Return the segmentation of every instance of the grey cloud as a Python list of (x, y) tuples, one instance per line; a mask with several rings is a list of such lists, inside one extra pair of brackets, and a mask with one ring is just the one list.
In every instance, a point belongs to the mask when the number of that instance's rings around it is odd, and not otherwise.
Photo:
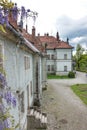
[(84, 46), (87, 46), (87, 16), (78, 20), (74, 20), (66, 16), (61, 16), (61, 17), (57, 19), (56, 24), (56, 28), (59, 32), (61, 38), (62, 37), (64, 39), (66, 39), (68, 37), (70, 40), (71, 45), (75, 46), (76, 48), (77, 43), (78, 43)]
[(60, 34), (63, 38), (65, 37), (74, 38), (75, 37), (87, 35), (87, 17), (81, 18), (83, 19), (75, 20), (74, 20), (66, 16), (61, 16), (61, 17), (57, 19), (56, 24), (57, 31), (58, 29)]

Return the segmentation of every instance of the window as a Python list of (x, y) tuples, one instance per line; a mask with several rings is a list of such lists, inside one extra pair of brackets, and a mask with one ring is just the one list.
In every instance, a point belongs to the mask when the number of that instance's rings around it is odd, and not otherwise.
[(30, 57), (26, 56), (24, 56), (24, 62), (25, 70), (26, 70), (30, 68)]
[(54, 71), (54, 65), (52, 65), (52, 71)]
[(25, 113), (24, 112), (24, 93), (23, 91), (20, 95), (20, 102), (21, 112)]
[(47, 58), (48, 59), (50, 59), (50, 55), (48, 53)]
[(67, 66), (64, 66), (64, 71), (67, 71)]
[(48, 71), (50, 71), (50, 65), (48, 65)]
[(67, 57), (67, 54), (64, 54), (64, 58), (66, 61)]
[(32, 80), (31, 82), (30, 80), (30, 87), (31, 97), (33, 93), (33, 91)]
[(52, 53), (51, 57), (52, 61), (54, 59), (54, 55)]

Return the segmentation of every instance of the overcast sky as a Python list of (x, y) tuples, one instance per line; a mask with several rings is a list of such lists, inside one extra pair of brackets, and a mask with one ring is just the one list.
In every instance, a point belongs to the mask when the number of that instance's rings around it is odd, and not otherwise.
[[(44, 33), (50, 33), (48, 34), (56, 36), (56, 32), (58, 31), (61, 39), (64, 40), (68, 37), (70, 41), (70, 44), (76, 47), (77, 43), (81, 44), (82, 46), (86, 48), (87, 46), (87, 0), (12, 0), (12, 1), (17, 3), (19, 7), (20, 6), (24, 6), (27, 8), (25, 9), (30, 9), (38, 12), (38, 17), (37, 17), (35, 25), (36, 29), (36, 33), (41, 33), (39, 34), (44, 35)], [(29, 31), (31, 34), (31, 27), (33, 26), (33, 22), (30, 18), (28, 22), (29, 24), (28, 29), (29, 27)]]

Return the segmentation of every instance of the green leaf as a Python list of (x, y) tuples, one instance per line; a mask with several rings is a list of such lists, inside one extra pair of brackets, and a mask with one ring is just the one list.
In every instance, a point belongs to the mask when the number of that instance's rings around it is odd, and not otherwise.
[(0, 24), (0, 31), (3, 31), (1, 32), (6, 33), (5, 29), (4, 29), (3, 25)]
[(15, 127), (15, 129), (19, 127), (19, 122)]

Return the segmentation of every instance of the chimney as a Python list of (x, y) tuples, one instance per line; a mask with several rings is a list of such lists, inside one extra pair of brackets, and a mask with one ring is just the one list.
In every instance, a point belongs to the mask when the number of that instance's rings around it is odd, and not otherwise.
[[(14, 9), (9, 11), (8, 19), (10, 23), (14, 26), (17, 26), (17, 21), (18, 17), (17, 16), (19, 15), (16, 14), (15, 18), (13, 15)], [(17, 4), (15, 3), (14, 7), (17, 8)], [(17, 12), (16, 11), (16, 13), (17, 13)]]
[(22, 32), (23, 26), (23, 20), (21, 19), (18, 25), (20, 31)]
[(67, 36), (67, 42), (69, 45), (69, 38)]
[(40, 33), (38, 33), (38, 36), (40, 36)]
[(59, 41), (59, 35), (58, 31), (56, 35), (57, 41)]
[(49, 33), (47, 33), (47, 36), (49, 36)]
[(32, 36), (35, 37), (35, 27), (33, 25), (32, 30)]
[(28, 27), (26, 23), (26, 34), (28, 31)]

